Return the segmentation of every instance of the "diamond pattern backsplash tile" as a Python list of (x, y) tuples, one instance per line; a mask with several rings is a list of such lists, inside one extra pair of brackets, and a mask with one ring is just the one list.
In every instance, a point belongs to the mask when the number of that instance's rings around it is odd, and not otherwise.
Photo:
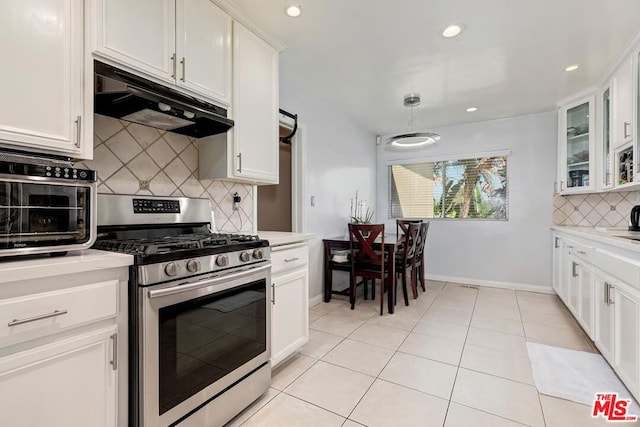
[(630, 192), (613, 192), (584, 195), (554, 196), (553, 204), (554, 208), (553, 219), (554, 224), (561, 225), (594, 227), (623, 228), (627, 227), (630, 210), (633, 206), (640, 203), (640, 192), (635, 190)]
[[(198, 141), (192, 138), (100, 115), (94, 115), (94, 160), (76, 163), (76, 167), (98, 170), (98, 193), (107, 193), (210, 198), (215, 213), (216, 225), (220, 231), (251, 233), (253, 228), (253, 211), (252, 186), (236, 183), (198, 179)], [(236, 191), (243, 198), (239, 212), (232, 211), (233, 195)], [(141, 181), (148, 181), (148, 190), (141, 189)]]

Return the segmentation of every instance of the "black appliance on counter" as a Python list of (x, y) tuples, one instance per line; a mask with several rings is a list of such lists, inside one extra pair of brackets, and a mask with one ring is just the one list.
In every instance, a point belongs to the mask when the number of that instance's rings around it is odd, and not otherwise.
[(635, 205), (631, 210), (628, 230), (631, 231), (640, 231), (640, 205)]
[(211, 233), (208, 228), (211, 217), (210, 201), (206, 199), (131, 196), (99, 194), (98, 238), (93, 248), (130, 254), (134, 256), (134, 264), (130, 269), (129, 292), (129, 399), (130, 425), (136, 427), (174, 425), (188, 419), (188, 425), (222, 426), (266, 391), (271, 383), (270, 341), (271, 269), (269, 243), (255, 236)]
[(41, 254), (64, 255), (67, 251), (87, 249), (93, 244), (96, 236), (96, 210), (97, 176), (96, 171), (74, 168), (68, 160), (47, 158), (15, 152), (0, 152), (0, 257), (8, 256)]

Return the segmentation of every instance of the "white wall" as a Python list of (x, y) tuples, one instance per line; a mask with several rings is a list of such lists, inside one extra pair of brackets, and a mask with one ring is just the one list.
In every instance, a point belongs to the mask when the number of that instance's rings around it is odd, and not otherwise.
[[(551, 249), (552, 197), (556, 165), (557, 115), (552, 112), (519, 117), (434, 129), (443, 138), (439, 144), (419, 150), (401, 152), (385, 150), (383, 146), (378, 146), (377, 203), (378, 219), (387, 218), (388, 182), (388, 161), (394, 159), (423, 158), (497, 150), (510, 149), (512, 154), (508, 159), (508, 181), (509, 215), (508, 221), (454, 220), (431, 220), (427, 244), (425, 251), (427, 276), (443, 276), (466, 279), (467, 283), (487, 281), (509, 284), (551, 286)], [(395, 231), (395, 220), (387, 220), (386, 224)]]
[[(376, 206), (376, 147), (374, 135), (364, 131), (329, 105), (299, 90), (296, 84), (296, 78), (287, 78), (287, 62), (282, 60), (280, 78), (280, 107), (299, 116), (299, 121), (304, 123), (306, 131), (306, 201), (306, 220), (304, 231), (315, 234), (315, 238), (309, 242), (310, 260), (310, 285), (309, 294), (311, 298), (322, 294), (323, 266), (323, 255), (322, 238), (346, 234), (349, 217), (350, 199), (358, 191), (359, 197), (367, 201), (372, 208)], [(310, 196), (315, 196), (315, 206), (310, 206)]]

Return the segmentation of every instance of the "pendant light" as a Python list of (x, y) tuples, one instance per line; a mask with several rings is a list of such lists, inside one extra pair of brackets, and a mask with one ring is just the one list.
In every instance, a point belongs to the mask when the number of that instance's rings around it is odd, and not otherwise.
[(420, 105), (421, 101), (420, 95), (416, 93), (411, 93), (404, 96), (404, 100), (403, 105), (410, 108), (409, 132), (398, 134), (390, 137), (385, 140), (385, 145), (396, 147), (402, 147), (407, 148), (423, 146), (433, 144), (440, 140), (440, 135), (434, 133), (413, 131), (413, 108)]

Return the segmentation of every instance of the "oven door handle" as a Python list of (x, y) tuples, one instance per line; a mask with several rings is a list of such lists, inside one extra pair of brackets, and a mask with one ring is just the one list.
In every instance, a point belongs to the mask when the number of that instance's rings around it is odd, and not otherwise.
[(152, 290), (148, 290), (148, 297), (151, 299), (176, 294), (192, 291), (198, 289), (203, 288), (232, 280), (240, 279), (271, 268), (271, 263), (263, 266), (248, 269), (237, 273), (220, 276), (207, 280), (186, 284), (182, 284), (162, 289)]

